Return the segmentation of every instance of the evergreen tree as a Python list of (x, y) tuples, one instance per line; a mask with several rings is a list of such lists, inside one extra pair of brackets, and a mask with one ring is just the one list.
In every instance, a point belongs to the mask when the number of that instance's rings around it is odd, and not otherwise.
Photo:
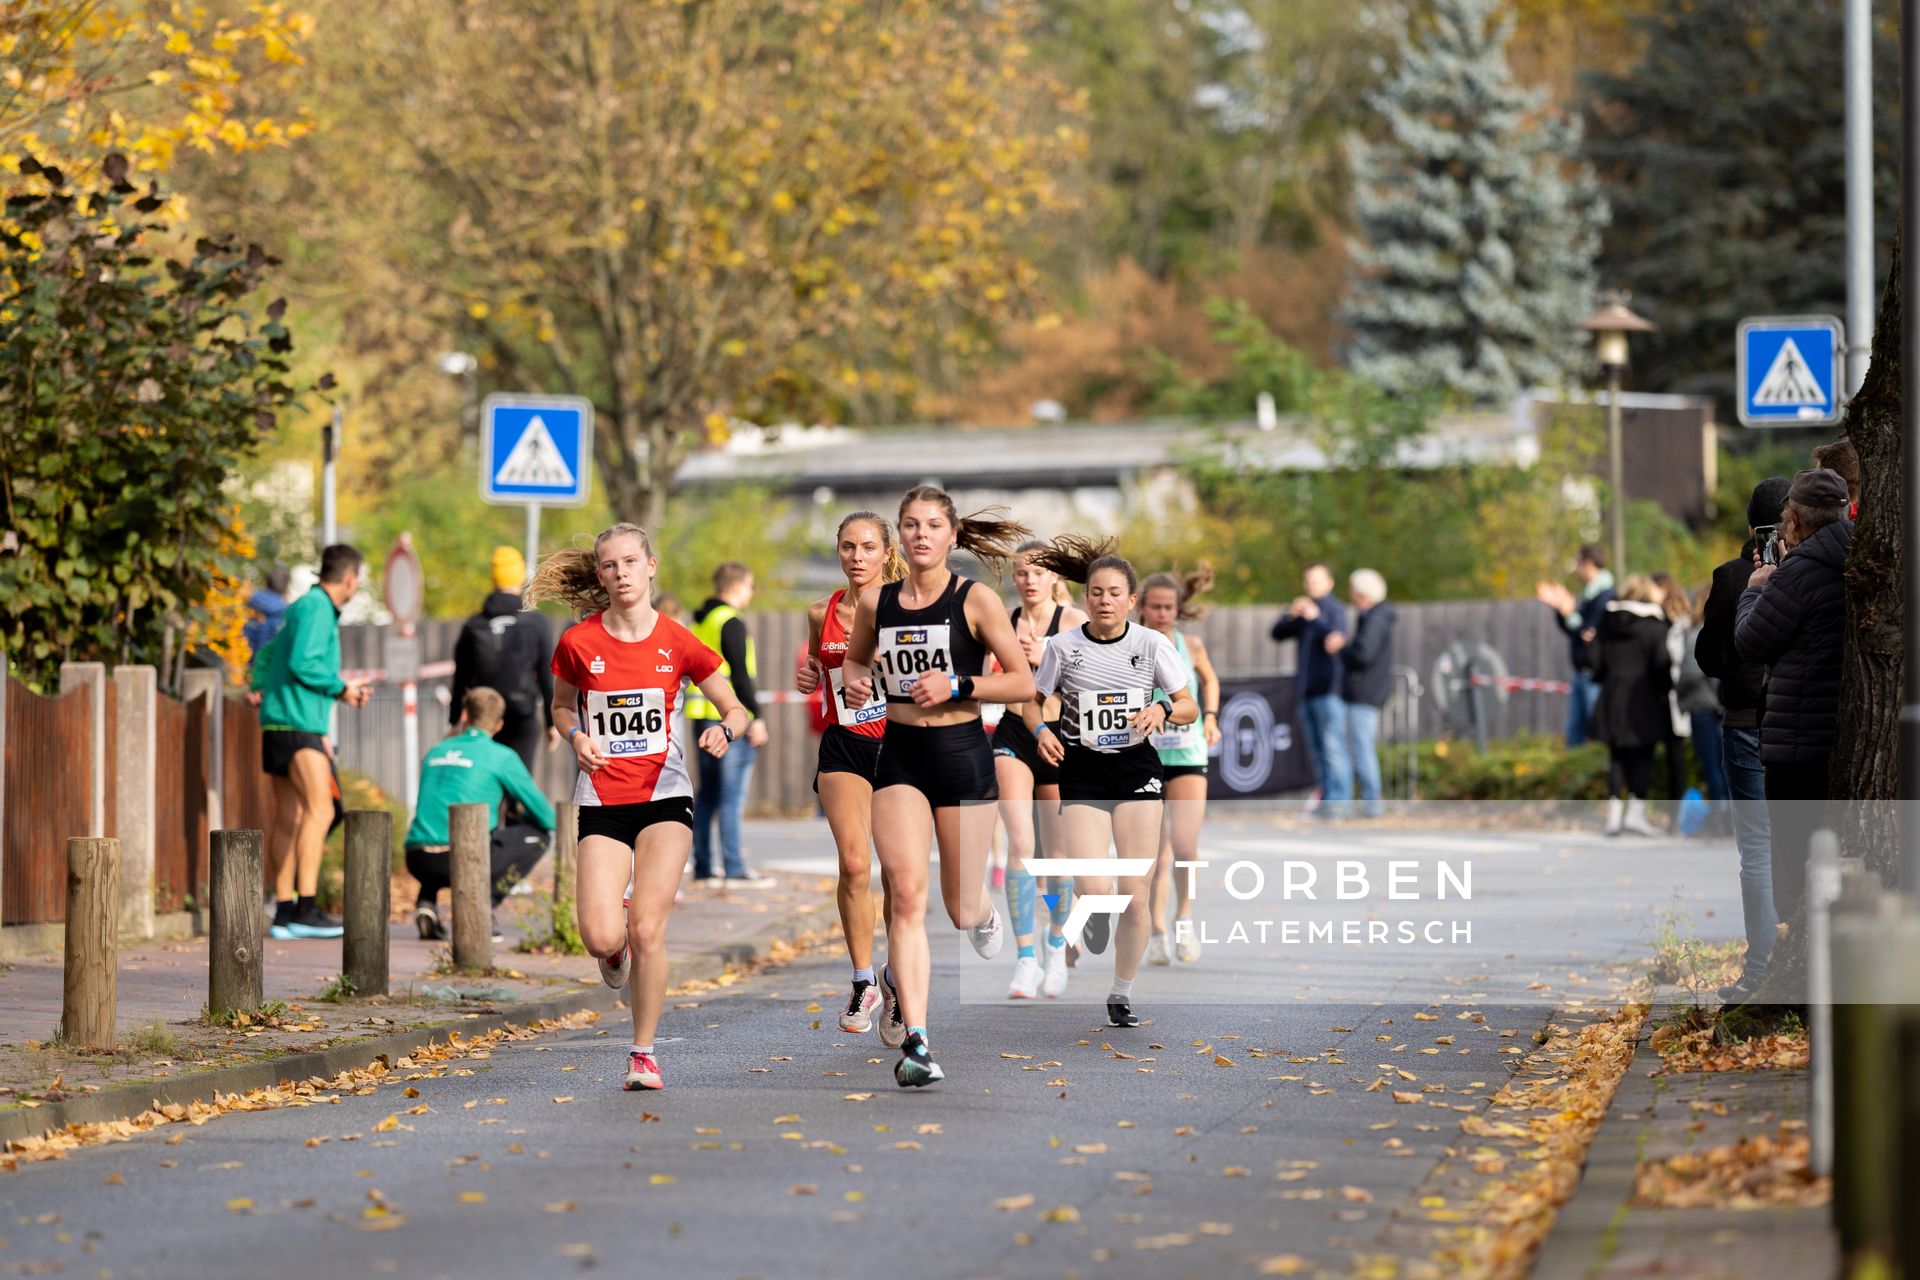
[(1403, 38), (1398, 68), (1373, 101), (1383, 137), (1353, 145), (1357, 272), (1345, 320), (1353, 334), (1347, 360), (1354, 372), (1395, 392), (1443, 389), (1477, 402), (1503, 402), (1529, 386), (1554, 385), (1586, 360), (1575, 326), (1593, 301), (1595, 255), (1606, 212), (1590, 169), (1578, 159), (1578, 125), (1544, 111), (1541, 97), (1514, 83), (1504, 54), (1513, 23), (1494, 0), (1436, 0), (1428, 23)]
[[(1590, 80), (1589, 153), (1599, 167), (1613, 216), (1601, 256), (1605, 280), (1635, 289), (1635, 309), (1659, 323), (1661, 331), (1635, 344), (1635, 385), (1655, 390), (1732, 396), (1736, 324), (1747, 314), (1845, 313), (1842, 4), (1834, 0), (1694, 0), (1686, 5), (1658, 5), (1635, 22), (1645, 51), (1629, 72)], [(1899, 54), (1890, 23), (1881, 22), (1873, 39), (1876, 225), (1882, 267), (1896, 217), (1899, 167)]]

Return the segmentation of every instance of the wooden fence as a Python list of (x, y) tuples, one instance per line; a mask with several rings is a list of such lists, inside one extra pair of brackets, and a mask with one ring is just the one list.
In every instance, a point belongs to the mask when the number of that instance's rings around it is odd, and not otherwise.
[[(183, 701), (154, 690), (151, 668), (117, 668), (111, 675), (99, 664), (71, 664), (61, 672), (68, 690), (52, 697), (36, 693), (10, 674), (0, 675), (4, 695), (0, 731), (4, 784), (0, 789), (0, 925), (49, 925), (65, 919), (66, 840), (74, 836), (119, 836), (122, 841), (122, 927), (138, 934), (151, 929), (155, 915), (176, 912), (206, 896), (209, 831), (222, 823), (267, 828), (271, 817), (271, 792), (259, 766), (259, 713), (237, 697), (226, 697), (200, 672), (203, 693)], [(217, 727), (211, 712), (215, 696), (221, 708)], [(150, 740), (151, 760), (141, 757)], [(123, 695), (121, 678), (132, 676)]]

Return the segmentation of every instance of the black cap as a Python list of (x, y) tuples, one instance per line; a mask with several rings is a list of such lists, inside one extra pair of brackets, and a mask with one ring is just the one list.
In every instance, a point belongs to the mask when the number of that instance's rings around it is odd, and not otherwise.
[(1792, 482), (1785, 476), (1772, 476), (1761, 481), (1753, 490), (1747, 512), (1748, 528), (1759, 528), (1779, 524)]
[(1850, 496), (1847, 484), (1837, 471), (1829, 468), (1818, 468), (1801, 471), (1793, 479), (1787, 498), (1804, 507), (1815, 509), (1829, 509), (1849, 506)]

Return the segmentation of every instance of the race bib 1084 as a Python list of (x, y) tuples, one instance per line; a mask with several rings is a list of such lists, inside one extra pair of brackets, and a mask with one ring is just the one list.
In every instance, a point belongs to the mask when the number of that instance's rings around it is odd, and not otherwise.
[(909, 698), (913, 687), (919, 678), (931, 672), (941, 679), (946, 679), (951, 669), (950, 652), (951, 626), (947, 624), (885, 628), (880, 633), (873, 667), (877, 690), (884, 697)]
[(868, 724), (886, 717), (886, 704), (881, 698), (874, 698), (858, 709), (849, 709), (846, 700), (844, 672), (841, 668), (832, 668), (827, 672), (834, 706), (836, 723), (846, 727)]
[(1135, 745), (1142, 739), (1132, 730), (1131, 721), (1146, 705), (1148, 694), (1142, 688), (1117, 691), (1092, 691), (1080, 693), (1077, 706), (1080, 734), (1080, 745), (1098, 750), (1113, 750)]
[(624, 758), (665, 754), (668, 747), (668, 729), (664, 689), (640, 689), (621, 691), (589, 691), (587, 697), (588, 730), (598, 751), (609, 758)]

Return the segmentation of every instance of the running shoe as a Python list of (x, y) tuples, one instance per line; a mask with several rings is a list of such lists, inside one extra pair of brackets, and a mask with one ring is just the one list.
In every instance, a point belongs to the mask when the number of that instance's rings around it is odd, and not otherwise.
[(269, 926), (268, 935), (275, 940), (292, 940), (300, 936), (294, 933), (290, 925), (276, 922)]
[(992, 909), (989, 920), (983, 924), (968, 930), (970, 941), (977, 954), (986, 959), (993, 959), (1002, 949), (1005, 933), (1003, 925), (996, 909)]
[(1087, 953), (1096, 955), (1104, 953), (1110, 940), (1112, 923), (1111, 912), (1095, 912), (1088, 919), (1082, 930), (1082, 944)]
[(849, 1002), (845, 1010), (839, 1017), (838, 1024), (842, 1031), (858, 1034), (863, 1034), (872, 1029), (872, 1012), (882, 1004), (883, 998), (877, 984), (856, 979), (853, 983)]
[(599, 957), (598, 962), (603, 982), (611, 989), (620, 990), (627, 986), (631, 969), (631, 947), (623, 946), (619, 954), (611, 959)]
[(446, 941), (448, 935), (434, 905), (421, 902), (416, 908), (414, 918), (419, 937), (423, 940), (432, 941)]
[(907, 1037), (902, 1048), (902, 1055), (894, 1069), (896, 1082), (901, 1088), (922, 1087), (944, 1079), (944, 1074), (938, 1063), (931, 1058), (930, 1051), (923, 1038), (916, 1034)]
[(629, 1055), (629, 1064), (623, 1086), (626, 1091), (658, 1090), (664, 1088), (664, 1077), (657, 1063), (650, 1054), (632, 1050)]
[(1184, 963), (1191, 963), (1197, 961), (1201, 956), (1201, 945), (1195, 935), (1189, 931), (1181, 937), (1176, 946), (1177, 959)]
[(342, 937), (344, 932), (342, 922), (321, 912), (317, 906), (310, 904), (302, 908), (297, 909), (292, 920), (284, 926), (289, 937), (297, 939), (328, 939)]
[(1017, 960), (1008, 991), (1008, 999), (1034, 999), (1039, 993), (1044, 976), (1040, 963), (1035, 957), (1023, 956)]
[(1156, 932), (1150, 938), (1145, 955), (1146, 963), (1153, 965), (1165, 966), (1173, 963), (1165, 934)]
[(740, 875), (729, 875), (715, 881), (715, 886), (729, 890), (769, 890), (777, 887), (777, 879), (763, 874), (751, 866), (746, 866)]
[(1069, 949), (1064, 945), (1058, 946), (1048, 945), (1044, 951), (1042, 993), (1048, 998), (1057, 998), (1065, 993), (1068, 983), (1069, 972), (1066, 953)]
[(1109, 996), (1106, 1007), (1109, 1025), (1115, 1027), (1136, 1027), (1141, 1025), (1141, 1020), (1131, 1009), (1128, 1000)]
[(883, 1044), (890, 1048), (899, 1048), (904, 1043), (907, 1033), (901, 1014), (898, 993), (891, 978), (890, 970), (883, 968), (880, 975), (885, 991), (886, 1012), (881, 1022), (880, 1035)]

